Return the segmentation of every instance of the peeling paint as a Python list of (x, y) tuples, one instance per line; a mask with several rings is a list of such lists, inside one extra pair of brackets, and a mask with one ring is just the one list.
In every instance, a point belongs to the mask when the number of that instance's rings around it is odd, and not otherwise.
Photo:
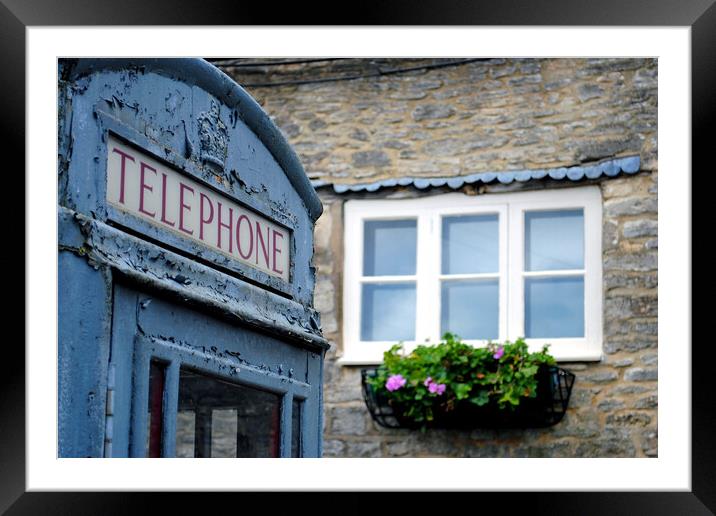
[[(174, 294), (195, 303), (212, 306), (230, 317), (274, 333), (288, 332), (298, 342), (315, 345), (326, 349), (328, 344), (321, 335), (318, 313), (313, 309), (237, 279), (229, 277), (206, 266), (175, 254), (95, 220), (61, 209), (59, 216), (59, 241), (62, 248), (74, 250), (79, 256), (79, 248), (91, 265), (97, 267), (108, 266), (143, 285)], [(77, 246), (77, 230), (82, 234), (83, 242)], [(275, 318), (272, 314), (281, 314), (281, 320)], [(176, 270), (185, 271), (177, 275)]]

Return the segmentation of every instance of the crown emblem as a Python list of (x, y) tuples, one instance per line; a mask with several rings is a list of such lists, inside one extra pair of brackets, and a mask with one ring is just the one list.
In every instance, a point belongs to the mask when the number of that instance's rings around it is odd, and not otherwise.
[(227, 127), (220, 118), (219, 106), (217, 102), (212, 100), (208, 111), (201, 113), (198, 118), (198, 122), (200, 143), (200, 156), (203, 161), (219, 166), (223, 169), (226, 161), (228, 145), (228, 132)]

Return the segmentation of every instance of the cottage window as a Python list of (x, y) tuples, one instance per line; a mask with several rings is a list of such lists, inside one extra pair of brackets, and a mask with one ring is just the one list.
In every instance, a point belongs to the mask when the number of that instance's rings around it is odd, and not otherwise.
[(468, 196), (456, 193), (401, 200), (349, 200), (345, 206), (344, 345), (343, 364), (373, 364), (381, 362), (383, 352), (401, 340), (408, 349), (425, 342), (437, 342), (448, 330), (474, 345), (525, 337), (532, 350), (550, 342), (550, 351), (559, 360), (599, 360), (602, 353), (601, 195), (597, 186), (542, 191)]

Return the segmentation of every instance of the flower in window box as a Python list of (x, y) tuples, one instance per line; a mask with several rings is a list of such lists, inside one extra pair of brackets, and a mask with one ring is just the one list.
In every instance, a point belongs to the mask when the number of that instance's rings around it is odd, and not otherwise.
[(399, 375), (393, 375), (389, 377), (385, 384), (386, 389), (392, 392), (397, 390), (403, 387), (406, 383), (406, 379), (402, 375), (398, 374)]

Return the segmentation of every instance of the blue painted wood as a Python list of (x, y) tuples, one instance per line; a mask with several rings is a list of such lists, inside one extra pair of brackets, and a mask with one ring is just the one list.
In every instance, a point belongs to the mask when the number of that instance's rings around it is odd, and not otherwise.
[(58, 330), (60, 337), (58, 341), (58, 389), (60, 410), (58, 420), (58, 452), (60, 456), (75, 457), (91, 457), (102, 456), (104, 447), (105, 409), (111, 313), (111, 280), (109, 271), (105, 268), (96, 269), (87, 266), (86, 260), (69, 252), (61, 251), (58, 258)]
[(178, 401), (179, 378), (180, 366), (181, 362), (178, 358), (170, 361), (166, 369), (165, 384), (165, 390), (163, 398), (162, 457), (176, 457), (176, 424)]
[(219, 358), (235, 358), (240, 363), (251, 365), (279, 374), (293, 370), (293, 378), (307, 382), (306, 351), (298, 347), (288, 346), (277, 337), (262, 334), (246, 329), (238, 331), (236, 326), (220, 319), (184, 306), (175, 304), (158, 296), (143, 296), (137, 318), (138, 331), (145, 337), (163, 340), (176, 340), (186, 347), (201, 353), (210, 353)]
[(110, 368), (114, 369), (114, 387), (113, 391), (114, 405), (111, 421), (112, 429), (112, 443), (110, 457), (129, 457), (129, 443), (132, 395), (132, 370), (134, 354), (134, 348), (133, 344), (136, 332), (136, 318), (138, 302), (138, 294), (120, 284), (114, 286)]
[[(60, 63), (58, 193), (60, 305), (59, 314), (59, 448), (61, 457), (95, 456), (142, 457), (146, 454), (150, 360), (157, 358), (168, 364), (163, 395), (163, 456), (174, 456), (180, 367), (186, 367), (282, 395), (281, 454), (290, 457), (292, 399), (302, 400), (302, 449), (307, 457), (321, 454), (322, 362), (328, 345), (321, 333), (319, 316), (313, 307), (314, 270), (311, 266), (314, 224), (322, 208), (292, 149), (257, 103), (226, 76), (204, 61), (175, 59), (113, 60), (67, 60)], [(291, 258), (290, 281), (276, 279), (115, 209), (106, 203), (106, 153), (110, 133), (181, 172), (291, 230)]]
[[(303, 403), (302, 418), (302, 426), (303, 430), (302, 437), (303, 451), (304, 457), (321, 457), (321, 442), (320, 434), (322, 430), (323, 415), (320, 407), (322, 407), (322, 389), (313, 389), (306, 398)], [(322, 361), (317, 353), (310, 353), (307, 358), (308, 373), (309, 377), (317, 378), (322, 382)]]
[(282, 396), (281, 403), (281, 432), (280, 453), (280, 457), (287, 458), (291, 458), (292, 428), (293, 393), (289, 391)]

